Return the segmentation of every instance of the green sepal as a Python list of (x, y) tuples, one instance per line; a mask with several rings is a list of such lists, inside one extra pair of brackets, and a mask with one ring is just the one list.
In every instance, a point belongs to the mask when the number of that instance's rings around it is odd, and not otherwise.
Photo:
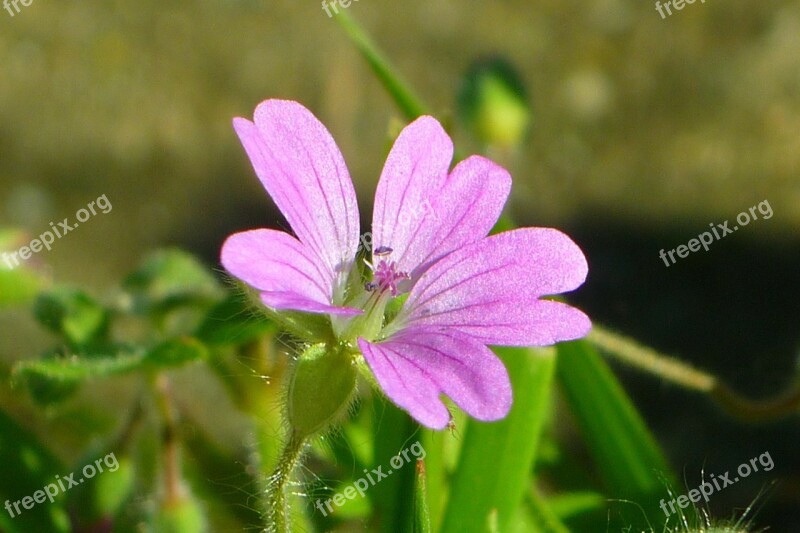
[(303, 438), (311, 436), (325, 429), (347, 409), (356, 387), (356, 370), (348, 353), (340, 347), (326, 344), (317, 344), (311, 346), (302, 353), (296, 363), (289, 389), (288, 408), (288, 420), (294, 433)]

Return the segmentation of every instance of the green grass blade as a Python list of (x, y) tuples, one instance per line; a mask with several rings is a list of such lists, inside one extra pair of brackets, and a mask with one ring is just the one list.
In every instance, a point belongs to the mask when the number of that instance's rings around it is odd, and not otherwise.
[(396, 470), (389, 465), (392, 458), (421, 438), (419, 427), (407, 414), (382, 397), (375, 396), (375, 417), (374, 468), (381, 467), (383, 473), (393, 472), (370, 488), (368, 493), (374, 505), (376, 524), (376, 531), (383, 533), (406, 533), (414, 529), (414, 490), (416, 473), (414, 464), (405, 464)]
[(590, 344), (585, 341), (576, 341), (558, 345), (558, 377), (564, 393), (604, 482), (610, 498), (631, 501), (630, 505), (619, 505), (621, 517), (624, 513), (625, 526), (650, 527), (647, 517), (654, 527), (663, 521), (664, 516), (658, 508), (657, 501), (667, 493), (666, 483), (674, 484), (674, 475), (659, 447), (634, 406), (610, 369)]
[(505, 363), (510, 375), (514, 393), (514, 403), (508, 416), (501, 421), (489, 424), (471, 421), (466, 429), (459, 464), (453, 482), (442, 529), (446, 533), (459, 533), (465, 531), (489, 531), (490, 516), (495, 512), (499, 531), (507, 531), (514, 516), (527, 491), (540, 437), (548, 412), (555, 366), (555, 352), (551, 350), (536, 350), (504, 348), (496, 350)]

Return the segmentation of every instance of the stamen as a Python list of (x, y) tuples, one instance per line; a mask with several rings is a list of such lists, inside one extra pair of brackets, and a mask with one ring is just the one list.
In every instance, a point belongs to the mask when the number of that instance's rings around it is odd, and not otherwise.
[(396, 262), (386, 260), (393, 250), (387, 246), (380, 246), (374, 250), (373, 255), (381, 259), (376, 268), (367, 262), (367, 264), (373, 272), (373, 281), (366, 283), (364, 288), (368, 291), (373, 291), (377, 289), (383, 291), (387, 289), (390, 291), (392, 296), (397, 296), (398, 292), (397, 285), (399, 281), (410, 279), (409, 273), (397, 271)]

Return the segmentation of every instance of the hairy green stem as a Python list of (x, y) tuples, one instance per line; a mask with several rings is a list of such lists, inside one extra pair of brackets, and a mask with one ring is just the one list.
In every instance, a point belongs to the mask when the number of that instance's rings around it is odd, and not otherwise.
[(754, 400), (735, 391), (717, 377), (707, 372), (694, 368), (690, 365), (676, 358), (662, 354), (651, 348), (643, 346), (634, 340), (606, 329), (595, 324), (587, 339), (609, 355), (622, 362), (662, 378), (681, 387), (708, 395), (720, 408), (733, 417), (750, 422), (764, 422), (796, 414), (800, 411), (800, 382), (796, 381), (786, 390), (770, 398)]
[(292, 477), (297, 466), (300, 463), (306, 440), (295, 432), (291, 432), (274, 471), (270, 477), (267, 498), (267, 518), (268, 523), (264, 533), (290, 533), (292, 529), (290, 497), (289, 490), (293, 482)]

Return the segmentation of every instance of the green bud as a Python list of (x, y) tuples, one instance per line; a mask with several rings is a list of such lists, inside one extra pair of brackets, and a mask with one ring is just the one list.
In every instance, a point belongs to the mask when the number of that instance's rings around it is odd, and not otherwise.
[(288, 419), (293, 432), (301, 438), (309, 437), (323, 430), (345, 411), (348, 406), (356, 386), (356, 371), (349, 356), (343, 348), (326, 344), (317, 344), (310, 347), (300, 355), (295, 367), (289, 389), (288, 408)]
[(458, 109), (460, 118), (465, 121), (473, 133), (481, 142), (499, 147), (508, 148), (519, 145), (527, 134), (530, 122), (530, 110), (524, 85), (520, 77), (512, 65), (503, 59), (491, 59), (474, 63), (467, 73), (458, 98)]

